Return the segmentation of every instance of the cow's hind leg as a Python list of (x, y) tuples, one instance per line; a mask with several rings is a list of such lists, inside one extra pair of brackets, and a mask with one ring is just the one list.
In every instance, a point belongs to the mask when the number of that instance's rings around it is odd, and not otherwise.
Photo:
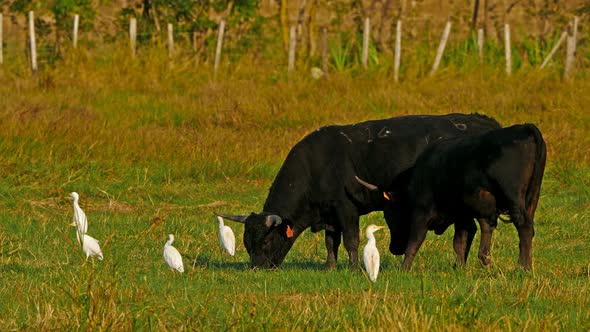
[(518, 208), (515, 213), (511, 213), (511, 218), (517, 230), (519, 238), (519, 262), (522, 268), (529, 271), (532, 267), (532, 243), (534, 235), (534, 229), (533, 222), (528, 216), (524, 208)]
[(456, 253), (457, 257), (455, 266), (464, 267), (466, 266), (467, 259), (471, 246), (474, 237), (477, 231), (477, 228), (473, 219), (474, 218), (465, 218), (467, 219), (455, 223), (455, 232), (453, 242), (454, 249)]
[(491, 262), (491, 255), (490, 250), (492, 235), (496, 227), (497, 223), (497, 215), (490, 218), (478, 218), (481, 232), (480, 247), (478, 257), (481, 263), (485, 266), (489, 265)]
[(325, 230), (325, 242), (327, 250), (327, 257), (325, 267), (327, 269), (331, 269), (335, 268), (337, 263), (339, 246), (341, 242), (341, 231), (333, 231)]

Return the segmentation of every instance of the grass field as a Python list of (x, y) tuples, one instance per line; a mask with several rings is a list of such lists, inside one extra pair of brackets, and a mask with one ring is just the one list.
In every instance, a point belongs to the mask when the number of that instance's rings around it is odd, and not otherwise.
[[(201, 72), (184, 63), (130, 61), (116, 55), (98, 59), (80, 53), (78, 59), (69, 59), (30, 78), (24, 66), (0, 67), (0, 329), (5, 330), (159, 330), (163, 329), (230, 330), (581, 330), (590, 330), (590, 222), (590, 160), (588, 156), (590, 121), (590, 79), (583, 74), (572, 82), (561, 82), (558, 72), (521, 71), (506, 79), (501, 69), (449, 70), (431, 78), (409, 79), (398, 85), (392, 83), (391, 73), (350, 71), (315, 82), (301, 72), (288, 79), (278, 70), (243, 63), (213, 82), (206, 67)], [(513, 225), (500, 224), (492, 242), (493, 266), (482, 269), (472, 253), (465, 270), (453, 270), (452, 231), (441, 236), (429, 235), (409, 273), (398, 271), (402, 259), (388, 253), (389, 231), (376, 232), (383, 268), (375, 285), (360, 271), (349, 271), (343, 247), (337, 271), (322, 270), (326, 253), (322, 233), (303, 233), (279, 270), (251, 270), (242, 240), (243, 225), (232, 224), (238, 243), (235, 258), (221, 252), (213, 211), (243, 214), (261, 210), (266, 193), (288, 150), (305, 134), (323, 125), (351, 123), (406, 114), (440, 114), (452, 112), (480, 112), (497, 118), (504, 126), (529, 121), (541, 128), (548, 146), (548, 161), (536, 221), (532, 273), (517, 268), (518, 240)], [(71, 226), (72, 209), (68, 194), (77, 191), (89, 220), (89, 234), (99, 239), (106, 259), (85, 261)], [(163, 262), (162, 251), (168, 233), (173, 233), (185, 263), (185, 274), (172, 273)], [(370, 223), (385, 224), (379, 212), (361, 218), (362, 228)]]

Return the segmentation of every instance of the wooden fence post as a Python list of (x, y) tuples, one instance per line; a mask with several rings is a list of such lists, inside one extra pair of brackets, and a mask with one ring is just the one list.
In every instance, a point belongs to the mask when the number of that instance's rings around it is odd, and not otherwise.
[(294, 24), (290, 26), (289, 41), (288, 62), (288, 72), (292, 72), (294, 68), (295, 62), (295, 58), (296, 36), (296, 25)]
[(365, 69), (367, 68), (368, 52), (369, 45), (370, 31), (370, 18), (366, 17), (364, 21), (363, 35), (362, 54), (361, 58), (362, 64), (362, 65)]
[(448, 21), (445, 27), (445, 29), (441, 38), (434, 63), (431, 71), (431, 75), (435, 73), (437, 70), (439, 65), (446, 46), (447, 41), (450, 33), (451, 26), (451, 22), (449, 21)]
[(483, 64), (484, 56), (483, 57), (484, 38), (484, 32), (483, 28), (479, 28), (478, 31), (478, 37), (477, 41), (479, 60), (480, 60), (480, 64)]
[(512, 70), (511, 49), (511, 48), (510, 27), (508, 23), (505, 23), (505, 31), (504, 29), (505, 35), (505, 47), (506, 67), (506, 71), (507, 75), (511, 75)]
[(72, 39), (73, 47), (76, 48), (77, 46), (78, 35), (79, 23), (79, 16), (77, 13), (74, 17), (73, 34)]
[(395, 82), (399, 82), (399, 70), (401, 58), (401, 47), (402, 27), (402, 23), (401, 19), (397, 19), (396, 32), (395, 48), (394, 63), (394, 80)]
[(130, 45), (131, 49), (132, 57), (135, 57), (136, 53), (136, 49), (137, 31), (137, 23), (136, 18), (131, 18), (130, 21), (129, 29), (130, 39)]
[(38, 68), (37, 67), (37, 57), (36, 46), (35, 35), (34, 16), (34, 12), (30, 10), (29, 15), (29, 28), (31, 59), (31, 64), (33, 72), (36, 72)]
[(216, 79), (220, 60), (220, 56), (222, 48), (223, 39), (225, 26), (225, 19), (221, 19), (219, 25), (218, 35), (216, 49), (214, 64), (214, 79)]
[(546, 57), (540, 66), (540, 69), (543, 69), (548, 63), (554, 55), (567, 36), (567, 31), (564, 31), (555, 45), (550, 52)]
[(169, 22), (167, 26), (168, 36), (168, 52), (169, 58), (172, 58), (174, 50), (173, 28), (173, 25), (170, 23)]
[(564, 70), (564, 78), (567, 79), (571, 77), (571, 73), (574, 67), (575, 62), (576, 44), (577, 35), (578, 17), (575, 15), (574, 20), (573, 27), (567, 38), (567, 47), (566, 60)]
[(3, 16), (1, 12), (0, 15), (0, 65), (3, 64)]

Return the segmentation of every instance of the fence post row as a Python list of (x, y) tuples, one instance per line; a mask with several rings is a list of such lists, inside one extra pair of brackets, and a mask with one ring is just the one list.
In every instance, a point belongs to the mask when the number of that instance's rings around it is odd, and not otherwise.
[(77, 13), (74, 17), (73, 33), (72, 44), (73, 42), (73, 47), (76, 48), (77, 46), (78, 35), (79, 21), (79, 16)]
[(434, 63), (430, 74), (434, 74), (437, 70), (439, 65), (446, 46), (447, 41), (450, 33), (451, 26), (451, 22), (449, 21), (448, 21), (445, 27), (445, 29), (441, 38)]
[(506, 72), (510, 77), (511, 73), (512, 62), (511, 59), (511, 44), (510, 31), (510, 27), (508, 23), (505, 23), (505, 47), (506, 67)]
[(37, 72), (37, 59), (36, 46), (35, 35), (34, 16), (34, 12), (30, 10), (29, 15), (29, 28), (31, 59), (31, 64), (33, 72)]
[(567, 40), (567, 50), (565, 63), (564, 74), (564, 78), (567, 79), (570, 77), (572, 69), (573, 69), (575, 61), (576, 44), (577, 34), (578, 18), (576, 15), (574, 18), (573, 26), (568, 35)]
[[(539, 68), (544, 69), (566, 39), (567, 45), (564, 69), (564, 78), (569, 78), (574, 70), (579, 18), (574, 15), (574, 20), (562, 34), (542, 63)], [(29, 42), (31, 61), (31, 67), (34, 73), (38, 70), (34, 12), (29, 10), (28, 16)], [(399, 83), (399, 72), (401, 57), (402, 20), (398, 18), (396, 26), (394, 62), (394, 81)], [(439, 44), (431, 72), (432, 75), (438, 70), (450, 33), (451, 21), (447, 22)], [(362, 65), (366, 70), (368, 63), (368, 53), (370, 38), (370, 17), (364, 19), (362, 54)], [(504, 35), (506, 66), (506, 74), (510, 76), (512, 72), (510, 24), (504, 23)], [(296, 25), (291, 25), (289, 33), (288, 72), (293, 71), (295, 66), (296, 32)], [(321, 29), (322, 59), (322, 73), (328, 73), (328, 29), (324, 25)], [(226, 19), (221, 19), (219, 26), (214, 68), (214, 76), (217, 75), (219, 65)], [(129, 26), (130, 44), (132, 56), (136, 57), (137, 47), (137, 18), (130, 18)], [(480, 63), (484, 63), (484, 31), (482, 27), (477, 30), (477, 44)], [(73, 20), (72, 42), (73, 48), (77, 48), (80, 15), (75, 14)], [(169, 22), (167, 26), (168, 36), (168, 54), (171, 59), (174, 53), (174, 42), (173, 25)], [(0, 65), (3, 64), (3, 16), (0, 12)]]
[(173, 29), (173, 25), (170, 23), (167, 24), (168, 40), (168, 52), (169, 58), (172, 58), (174, 50), (174, 44)]
[(394, 80), (395, 82), (399, 82), (399, 70), (401, 58), (401, 47), (402, 27), (402, 23), (401, 19), (397, 19), (396, 32), (395, 48), (394, 63)]
[(214, 78), (218, 77), (217, 76), (217, 75), (222, 47), (224, 31), (225, 27), (225, 19), (221, 19), (219, 26), (218, 38), (217, 41), (215, 57), (214, 64)]
[(137, 29), (137, 25), (136, 18), (131, 18), (130, 21), (129, 25), (130, 43), (132, 57), (135, 57), (136, 53), (136, 47)]

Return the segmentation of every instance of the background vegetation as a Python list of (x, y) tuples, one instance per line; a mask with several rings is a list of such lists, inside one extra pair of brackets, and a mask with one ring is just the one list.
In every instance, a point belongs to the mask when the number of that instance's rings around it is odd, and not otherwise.
[[(590, 330), (589, 302), (590, 266), (588, 259), (590, 161), (588, 156), (590, 117), (588, 112), (590, 80), (583, 69), (573, 81), (561, 81), (558, 65), (544, 72), (524, 67), (509, 78), (493, 64), (480, 67), (477, 62), (461, 63), (458, 47), (445, 70), (433, 77), (421, 75), (428, 60), (408, 62), (404, 83), (393, 84), (387, 64), (362, 71), (355, 66), (315, 81), (303, 69), (291, 76), (259, 59), (245, 56), (231, 67), (225, 66), (217, 81), (211, 80), (211, 68), (204, 64), (195, 70), (192, 60), (169, 61), (163, 49), (149, 46), (134, 60), (129, 58), (125, 42), (91, 52), (70, 52), (52, 66), (45, 65), (32, 77), (24, 60), (0, 67), (0, 316), (1, 329), (193, 329), (268, 330), (378, 330)], [(454, 270), (451, 234), (429, 236), (409, 274), (398, 271), (401, 259), (388, 253), (388, 231), (376, 233), (383, 269), (375, 285), (360, 271), (350, 271), (343, 258), (336, 271), (322, 271), (325, 252), (322, 233), (303, 233), (279, 270), (250, 270), (242, 239), (243, 226), (231, 224), (238, 241), (236, 258), (221, 252), (213, 210), (240, 214), (260, 210), (271, 182), (291, 146), (316, 127), (410, 114), (442, 114), (452, 112), (480, 112), (497, 118), (504, 126), (530, 121), (540, 127), (548, 146), (548, 162), (536, 222), (533, 273), (523, 273), (517, 266), (517, 236), (513, 226), (501, 223), (493, 240), (493, 266), (482, 269), (472, 254), (465, 270)], [(85, 261), (71, 227), (72, 207), (67, 195), (77, 190), (89, 219), (89, 234), (101, 240), (105, 261)], [(167, 269), (161, 255), (168, 233), (176, 234), (175, 246), (183, 253), (186, 271), (182, 276)], [(373, 213), (362, 218), (361, 227), (371, 223), (384, 225), (381, 213)]]

